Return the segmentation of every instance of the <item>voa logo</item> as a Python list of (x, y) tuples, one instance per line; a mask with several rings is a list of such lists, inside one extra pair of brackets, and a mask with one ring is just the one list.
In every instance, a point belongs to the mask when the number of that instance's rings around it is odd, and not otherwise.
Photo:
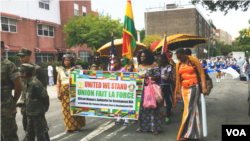
[(227, 135), (229, 136), (233, 135), (234, 136), (246, 136), (245, 130), (244, 129), (238, 130), (240, 129), (226, 129)]

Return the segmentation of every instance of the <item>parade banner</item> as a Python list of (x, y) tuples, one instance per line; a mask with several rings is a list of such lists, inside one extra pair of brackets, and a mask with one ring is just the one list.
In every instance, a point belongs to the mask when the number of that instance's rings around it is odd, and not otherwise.
[(132, 119), (137, 120), (138, 116), (141, 95), (143, 87), (143, 79), (138, 77), (140, 76), (136, 73), (124, 72), (111, 72), (99, 71), (79, 70), (75, 70), (70, 73), (70, 101), (71, 115), (84, 116), (100, 117), (109, 118), (116, 118), (120, 117), (126, 119)]

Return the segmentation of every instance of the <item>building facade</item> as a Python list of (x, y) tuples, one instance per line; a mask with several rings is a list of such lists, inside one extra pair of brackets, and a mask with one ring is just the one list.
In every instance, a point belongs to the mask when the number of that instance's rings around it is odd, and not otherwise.
[(232, 45), (232, 41), (233, 43), (232, 38), (232, 34), (231, 36), (228, 32), (221, 30), (223, 29), (216, 29), (215, 34), (216, 32), (216, 39), (217, 39), (227, 44)]
[[(85, 45), (69, 48), (66, 47), (66, 43), (64, 40), (67, 35), (62, 31), (65, 24), (66, 24), (69, 17), (74, 17), (74, 15), (79, 15), (86, 16), (86, 14), (93, 13), (91, 10), (91, 1), (62, 1), (40, 0), (35, 0), (33, 1), (2, 1), (1, 4), (1, 40), (5, 42), (5, 48), (6, 56), (11, 56), (17, 54), (18, 50), (22, 48), (28, 49), (32, 51), (31, 62), (36, 63), (40, 63), (57, 60), (59, 61), (62, 59), (62, 55), (66, 53), (74, 54), (78, 58), (80, 58), (84, 60), (88, 60), (93, 53), (93, 49), (87, 47), (86, 43)], [(94, 14), (98, 14), (95, 11)]]
[[(167, 31), (167, 36), (170, 36), (176, 34), (193, 34), (198, 35), (205, 38), (209, 38), (210, 37), (210, 33), (211, 27), (209, 23), (203, 16), (196, 7), (187, 8), (175, 6), (171, 5), (171, 7), (167, 5), (167, 8), (162, 10), (154, 11), (147, 11), (144, 16), (145, 18), (145, 29), (146, 35), (152, 35), (156, 33), (163, 36), (165, 31), (166, 33)], [(191, 48), (194, 57), (195, 56), (199, 58), (206, 58), (207, 56), (206, 50), (204, 50), (206, 46), (206, 44), (202, 44), (204, 45), (199, 45), (192, 49)]]

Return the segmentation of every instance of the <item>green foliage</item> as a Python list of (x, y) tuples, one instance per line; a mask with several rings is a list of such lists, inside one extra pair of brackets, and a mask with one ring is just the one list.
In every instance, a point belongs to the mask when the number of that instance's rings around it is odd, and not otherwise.
[(233, 9), (237, 10), (240, 9), (245, 12), (246, 11), (248, 10), (250, 3), (250, 1), (249, 0), (233, 1), (227, 1), (223, 0), (225, 1), (217, 0), (208, 1), (202, 0), (192, 0), (192, 4), (199, 4), (201, 3), (204, 8), (205, 6), (206, 10), (210, 10), (212, 12), (217, 12), (215, 11), (219, 10), (226, 13), (223, 13), (226, 15), (227, 14), (229, 10)]
[(217, 56), (221, 55), (221, 53), (219, 49), (217, 48), (215, 48), (215, 56)]
[(144, 40), (145, 36), (145, 29), (143, 28), (142, 30), (138, 30), (140, 33), (140, 41), (142, 42)]
[(160, 41), (164, 38), (163, 37), (157, 34), (153, 34), (155, 35), (147, 35), (147, 38), (146, 36), (142, 42), (144, 44), (149, 48), (150, 48), (151, 44), (155, 41)]
[[(227, 56), (228, 54), (229, 53), (233, 51), (233, 46), (228, 44), (225, 44), (224, 42), (217, 40), (214, 42), (217, 43), (213, 46), (210, 46), (209, 56), (213, 57), (221, 55)], [(207, 48), (208, 50), (208, 47)]]
[(16, 66), (20, 66), (21, 64), (19, 57), (20, 56), (13, 55), (15, 56), (8, 56), (8, 60), (9, 60), (15, 64)]
[(120, 21), (120, 19), (115, 20), (111, 19), (111, 16), (107, 14), (105, 17), (103, 13), (99, 13), (99, 15), (97, 16), (92, 14), (88, 14), (88, 15), (84, 17), (80, 15), (81, 16), (74, 16), (73, 18), (69, 18), (68, 22), (64, 27), (63, 32), (68, 34), (67, 35), (66, 39), (64, 39), (66, 42), (66, 46), (69, 47), (76, 47), (76, 46), (85, 44), (85, 43), (90, 47), (95, 50), (97, 50), (103, 45), (106, 43), (111, 41), (111, 34), (112, 32), (115, 38), (116, 36), (116, 39), (122, 38), (123, 34), (123, 25)]
[(245, 29), (243, 29), (238, 32), (240, 35), (234, 39), (236, 39), (237, 42), (238, 40), (237, 45), (246, 45), (250, 43), (250, 37), (246, 37), (245, 35), (247, 30), (250, 30), (250, 26), (249, 29), (243, 28)]
[(80, 60), (76, 60), (75, 63), (75, 65), (82, 65), (80, 66), (84, 69), (88, 69), (89, 63), (86, 61)]

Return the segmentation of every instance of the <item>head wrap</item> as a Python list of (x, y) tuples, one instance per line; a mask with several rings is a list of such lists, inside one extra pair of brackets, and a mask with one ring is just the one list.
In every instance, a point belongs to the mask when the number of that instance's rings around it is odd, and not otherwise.
[(64, 54), (62, 58), (63, 59), (67, 58), (72, 59), (74, 59), (74, 56), (70, 54)]

